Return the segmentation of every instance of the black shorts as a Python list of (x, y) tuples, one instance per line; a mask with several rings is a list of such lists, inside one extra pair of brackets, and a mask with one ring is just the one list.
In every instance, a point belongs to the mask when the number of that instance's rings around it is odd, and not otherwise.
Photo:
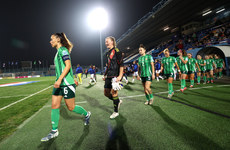
[(174, 73), (170, 73), (172, 74), (163, 74), (166, 76), (166, 80), (167, 79), (171, 78), (169, 77), (174, 78)]
[(224, 67), (217, 67), (217, 69), (222, 69)]
[(104, 88), (107, 88), (112, 89), (112, 78), (107, 78), (106, 77), (105, 82)]
[(204, 70), (202, 71), (200, 72), (202, 73), (206, 73), (206, 71)]
[(152, 77), (150, 76), (148, 77), (141, 77), (141, 79), (142, 83), (146, 83), (144, 82), (148, 81), (152, 82)]
[(214, 70), (210, 69), (207, 69), (206, 72), (209, 73), (209, 72)]
[(188, 74), (194, 74), (196, 72), (194, 71), (188, 71)]

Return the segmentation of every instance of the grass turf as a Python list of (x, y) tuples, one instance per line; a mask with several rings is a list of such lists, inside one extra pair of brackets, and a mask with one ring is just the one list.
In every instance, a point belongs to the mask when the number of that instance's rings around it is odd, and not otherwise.
[[(0, 145), (0, 149), (93, 149), (95, 150), (100, 149), (162, 149), (230, 149), (230, 117), (230, 113), (229, 109), (230, 103), (230, 86), (223, 86), (223, 84), (212, 84), (195, 86), (193, 90), (186, 90), (184, 93), (176, 92), (171, 101), (166, 98), (168, 93), (159, 93), (167, 91), (167, 85), (166, 81), (155, 82), (154, 80), (151, 87), (155, 95), (155, 100), (152, 106), (144, 106), (145, 98), (143, 94), (143, 88), (140, 82), (136, 81), (134, 84), (130, 83), (123, 88), (119, 93), (123, 100), (120, 111), (120, 116), (114, 120), (110, 120), (109, 117), (113, 111), (112, 101), (108, 100), (103, 94), (103, 83), (99, 76), (97, 85), (88, 85), (89, 78), (83, 80), (83, 85), (78, 86), (76, 90), (76, 100), (77, 104), (92, 112), (92, 118), (89, 126), (83, 126), (83, 117), (68, 111), (63, 100), (61, 105), (59, 128), (60, 135), (55, 139), (45, 143), (41, 143), (40, 139), (48, 134), (51, 128), (50, 121), (51, 89), (50, 89), (19, 103), (12, 107), (0, 112), (1, 118), (7, 113), (6, 117), (11, 115), (16, 118), (15, 115), (25, 116), (23, 120), (30, 116), (42, 107), (42, 108), (35, 116), (25, 123), (11, 136), (2, 141)], [(37, 109), (31, 110), (27, 113), (27, 109), (34, 105), (35, 102), (40, 101), (41, 98), (44, 103), (37, 105)], [(40, 89), (44, 88), (53, 83), (52, 78), (40, 78), (47, 81)], [(173, 83), (175, 92), (180, 88), (180, 83), (177, 81)], [(18, 113), (18, 106), (26, 112), (22, 113)], [(14, 130), (23, 121), (17, 121), (20, 123), (15, 123)], [(35, 89), (40, 87), (37, 85), (42, 83), (33, 83)], [(1, 128), (7, 124), (1, 124)], [(47, 102), (44, 107), (40, 106)], [(30, 92), (19, 94), (30, 94)]]

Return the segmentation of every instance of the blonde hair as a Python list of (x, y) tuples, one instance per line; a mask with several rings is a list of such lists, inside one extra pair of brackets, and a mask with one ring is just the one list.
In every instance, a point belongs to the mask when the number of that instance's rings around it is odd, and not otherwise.
[(73, 45), (69, 40), (65, 34), (66, 33), (61, 32), (63, 33), (56, 33), (52, 35), (54, 35), (58, 38), (60, 38), (60, 42), (62, 45), (63, 46), (67, 48), (69, 52), (70, 53), (71, 53), (73, 46)]
[(107, 40), (109, 38), (112, 42), (113, 40), (113, 47), (116, 47), (116, 41), (114, 37), (110, 36), (106, 37)]
[(169, 49), (167, 48), (165, 49), (164, 49), (163, 53), (168, 52), (169, 52)]

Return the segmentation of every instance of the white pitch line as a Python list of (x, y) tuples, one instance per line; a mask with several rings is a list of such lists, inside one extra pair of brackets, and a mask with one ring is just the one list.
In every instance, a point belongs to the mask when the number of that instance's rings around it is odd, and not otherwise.
[(0, 112), (1, 111), (13, 105), (25, 100), (31, 97), (44, 91), (48, 89), (54, 85), (52, 85), (42, 90), (28, 96), (24, 98), (10, 104), (4, 107), (0, 108)]
[(10, 96), (6, 96), (0, 97), (1, 98), (5, 98), (16, 97), (27, 96), (29, 95), (14, 95)]
[[(211, 86), (196, 88), (187, 88), (187, 90), (194, 90), (206, 88), (219, 87), (221, 87), (230, 86), (230, 85), (218, 85), (216, 86)], [(145, 94), (141, 94), (143, 95), (134, 95), (130, 96), (120, 97), (121, 99), (128, 98), (138, 97), (145, 96)], [(168, 91), (163, 91), (165, 92), (152, 93), (155, 94), (161, 94), (168, 93)], [(176, 90), (173, 92), (178, 92), (181, 90)]]

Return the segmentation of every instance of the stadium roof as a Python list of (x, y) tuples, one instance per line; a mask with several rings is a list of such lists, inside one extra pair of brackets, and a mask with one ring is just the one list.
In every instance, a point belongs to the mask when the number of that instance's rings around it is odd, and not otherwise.
[[(154, 6), (152, 11), (147, 14), (142, 18), (133, 26), (117, 40), (118, 47), (129, 55), (135, 51), (136, 51), (140, 44), (144, 44), (147, 48), (151, 48), (157, 44), (160, 40), (162, 41), (164, 37), (166, 37), (171, 34), (171, 30), (177, 27), (180, 27), (190, 22), (195, 21), (203, 21), (212, 15), (202, 16), (203, 13), (209, 9), (212, 10), (212, 14), (215, 14), (216, 11), (221, 8), (224, 7), (226, 10), (230, 8), (230, 2), (227, 0), (169, 0), (163, 0)], [(162, 31), (167, 25), (170, 29), (166, 31)]]

